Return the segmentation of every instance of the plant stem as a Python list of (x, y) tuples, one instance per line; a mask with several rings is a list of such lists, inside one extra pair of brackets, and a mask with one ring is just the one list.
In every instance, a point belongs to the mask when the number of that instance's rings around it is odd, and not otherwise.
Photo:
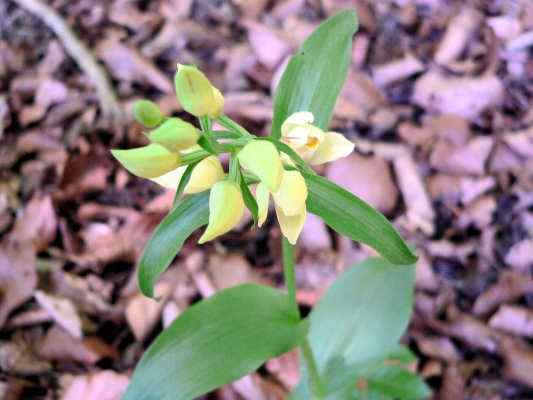
[(240, 125), (227, 116), (225, 115), (221, 115), (221, 116), (217, 118), (217, 122), (221, 125), (230, 130), (238, 133), (242, 136), (252, 137), (253, 135)]
[(287, 292), (292, 310), (294, 314), (297, 318), (300, 318), (300, 314), (296, 298), (296, 282), (295, 278), (294, 257), (294, 246), (288, 242), (288, 241), (283, 235), (282, 242), (283, 266), (283, 271), (285, 280), (285, 284), (287, 288)]
[[(295, 263), (294, 250), (294, 246), (289, 243), (287, 239), (284, 236), (282, 239), (283, 271), (289, 299), (294, 315), (299, 319), (301, 318), (296, 297)], [(310, 387), (312, 394), (312, 400), (321, 400), (324, 398), (323, 394), (321, 381), (313, 354), (311, 347), (307, 338), (301, 345), (301, 353), (304, 359), (308, 371), (310, 383)]]
[(312, 350), (307, 337), (301, 345), (301, 353), (303, 356), (307, 369), (309, 377), (312, 400), (321, 400), (324, 398), (323, 393), (321, 380), (319, 374)]

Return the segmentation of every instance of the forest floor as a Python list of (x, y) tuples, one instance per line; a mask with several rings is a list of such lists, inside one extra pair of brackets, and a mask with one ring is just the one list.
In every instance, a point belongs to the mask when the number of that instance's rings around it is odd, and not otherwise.
[[(248, 217), (238, 229), (207, 245), (197, 246), (198, 233), (192, 236), (158, 285), (168, 295), (158, 304), (141, 296), (135, 282), (135, 264), (149, 235), (171, 206), (173, 193), (129, 174), (110, 157), (110, 147), (128, 148), (145, 143), (141, 127), (131, 120), (131, 105), (138, 98), (151, 98), (168, 114), (184, 116), (174, 96), (172, 79), (176, 62), (197, 64), (225, 94), (225, 112), (256, 134), (268, 134), (272, 114), (272, 91), (288, 57), (320, 22), (340, 9), (357, 6), (360, 28), (354, 39), (351, 67), (330, 128), (345, 133), (356, 145), (356, 153), (318, 171), (371, 203), (391, 219), (421, 257), (417, 269), (415, 310), (404, 341), (420, 358), (416, 366), (440, 400), (533, 399), (533, 10), (530, 0), (386, 0), (373, 2), (360, 0), (233, 0), (48, 0), (58, 19), (33, 0), (1, 0), (0, 9), (0, 398), (11, 399), (118, 400), (139, 357), (156, 335), (189, 305), (222, 289), (250, 280), (282, 287), (279, 230), (272, 217), (263, 228), (253, 231)], [(310, 215), (299, 242), (297, 267), (298, 299), (303, 309), (309, 309), (341, 270), (372, 253), (369, 249), (338, 236), (315, 217)], [(296, 352), (268, 362), (257, 372), (204, 397), (208, 399), (282, 399), (298, 379)]]

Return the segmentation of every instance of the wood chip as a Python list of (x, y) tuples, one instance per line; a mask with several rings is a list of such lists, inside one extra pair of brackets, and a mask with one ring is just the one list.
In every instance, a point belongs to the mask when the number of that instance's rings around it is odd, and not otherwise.
[(532, 311), (520, 306), (502, 305), (494, 316), (489, 320), (489, 325), (494, 328), (500, 329), (507, 332), (521, 336), (529, 337), (533, 337), (533, 311)]

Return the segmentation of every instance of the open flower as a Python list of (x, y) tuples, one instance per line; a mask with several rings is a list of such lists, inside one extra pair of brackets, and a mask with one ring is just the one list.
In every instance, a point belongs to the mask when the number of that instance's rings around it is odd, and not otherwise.
[(236, 226), (240, 221), (243, 215), (245, 207), (240, 187), (235, 182), (228, 180), (224, 180), (217, 183), (211, 188), (209, 200), (209, 219), (208, 226), (197, 243), (202, 244), (228, 232)]
[(256, 192), (256, 196), (258, 207), (258, 226), (262, 226), (266, 219), (268, 212), (268, 206), (270, 194), (272, 194), (274, 201), (277, 218), (283, 234), (291, 244), (295, 244), (302, 229), (307, 215), (306, 206), (306, 201), (308, 193), (306, 184), (304, 179), (300, 172), (293, 170), (288, 171), (284, 171), (279, 188), (276, 192), (270, 192), (267, 186), (262, 181), (257, 185)]
[(349, 155), (354, 150), (354, 144), (345, 138), (342, 134), (334, 132), (325, 132), (313, 125), (314, 117), (311, 112), (304, 111), (294, 113), (286, 119), (281, 128), (281, 140), (293, 149), (306, 161), (312, 165), (317, 165), (332, 161)]

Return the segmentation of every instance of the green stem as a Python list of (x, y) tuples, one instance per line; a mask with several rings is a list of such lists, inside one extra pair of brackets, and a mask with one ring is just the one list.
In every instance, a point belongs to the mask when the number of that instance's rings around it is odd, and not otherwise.
[(314, 357), (311, 347), (309, 342), (307, 337), (301, 345), (301, 353), (304, 359), (307, 369), (309, 376), (310, 385), (312, 400), (320, 400), (324, 399), (322, 385), (320, 377)]
[(240, 166), (238, 160), (234, 154), (232, 154), (230, 159), (229, 172), (228, 177), (229, 179), (237, 184), (239, 184), (240, 180), (240, 176), (239, 172)]
[(283, 235), (282, 242), (283, 266), (283, 271), (289, 299), (292, 311), (297, 318), (300, 318), (300, 314), (297, 302), (296, 295), (296, 282), (295, 277), (294, 258), (294, 246), (288, 242), (288, 241)]
[(193, 151), (189, 153), (181, 153), (180, 158), (181, 165), (186, 165), (194, 163), (200, 161), (210, 155), (208, 152), (202, 149), (203, 150), (199, 150)]
[(253, 135), (240, 125), (227, 116), (225, 115), (221, 115), (221, 116), (217, 118), (217, 122), (221, 125), (230, 130), (238, 133), (242, 136), (254, 137), (253, 136), (255, 135)]
[[(301, 318), (296, 297), (296, 290), (295, 267), (294, 246), (289, 243), (287, 239), (283, 236), (282, 241), (282, 248), (283, 270), (289, 299), (293, 313), (299, 319)], [(301, 353), (304, 359), (309, 375), (310, 387), (312, 394), (312, 400), (320, 400), (324, 399), (321, 380), (318, 371), (311, 347), (307, 338), (300, 346), (301, 348)]]

